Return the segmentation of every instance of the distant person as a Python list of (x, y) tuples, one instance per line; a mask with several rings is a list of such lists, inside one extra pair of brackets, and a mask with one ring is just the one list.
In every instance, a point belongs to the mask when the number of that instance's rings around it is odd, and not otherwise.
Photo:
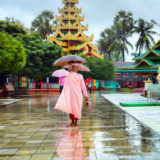
[[(60, 90), (60, 94), (62, 92), (64, 85), (66, 76), (62, 76), (64, 77), (59, 77)], [(64, 69), (68, 71), (67, 67), (66, 69), (65, 67)]]
[(59, 78), (60, 90), (60, 94), (62, 92), (64, 85), (66, 76), (62, 77)]
[(120, 83), (118, 81), (116, 87), (118, 92), (119, 90), (120, 92)]
[(40, 89), (41, 89), (41, 84), (39, 80), (37, 83), (37, 88)]
[(90, 94), (92, 94), (92, 89), (93, 83), (91, 79), (89, 79), (88, 85)]
[(154, 84), (158, 84), (157, 81), (156, 77), (157, 79), (157, 73), (154, 73), (153, 77), (152, 78), (152, 83)]

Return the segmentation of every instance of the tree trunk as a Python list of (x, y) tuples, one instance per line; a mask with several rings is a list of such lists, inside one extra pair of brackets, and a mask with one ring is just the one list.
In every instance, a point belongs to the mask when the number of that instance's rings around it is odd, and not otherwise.
[(111, 60), (111, 55), (112, 54), (108, 53), (109, 57), (109, 60)]
[[(124, 39), (123, 37), (123, 41), (122, 54), (123, 62), (125, 62), (125, 58), (124, 47)], [(123, 33), (123, 35), (124, 35), (124, 34)]]
[(141, 49), (139, 47), (139, 57), (141, 54)]
[(124, 49), (122, 49), (122, 54), (123, 62), (125, 62), (125, 56)]
[(119, 56), (120, 56), (120, 52), (119, 51), (116, 57), (116, 61), (120, 61)]
[(10, 95), (9, 94), (8, 89), (7, 89), (5, 84), (6, 80), (6, 74), (2, 74), (4, 73), (0, 74), (0, 90), (2, 90), (1, 95), (3, 97)]

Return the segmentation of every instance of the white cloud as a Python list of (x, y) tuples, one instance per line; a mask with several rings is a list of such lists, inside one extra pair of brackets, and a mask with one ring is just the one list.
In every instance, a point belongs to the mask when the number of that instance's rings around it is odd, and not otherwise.
[(35, 17), (33, 17), (35, 16), (27, 12), (23, 11), (23, 12), (20, 10), (16, 8), (12, 9), (9, 7), (5, 9), (0, 8), (0, 19), (4, 19), (6, 17), (14, 17), (16, 19), (21, 21), (26, 27), (30, 27), (31, 25), (31, 23)]
[(1, 8), (0, 9), (0, 19), (5, 19), (3, 18), (7, 16), (7, 15), (5, 11)]

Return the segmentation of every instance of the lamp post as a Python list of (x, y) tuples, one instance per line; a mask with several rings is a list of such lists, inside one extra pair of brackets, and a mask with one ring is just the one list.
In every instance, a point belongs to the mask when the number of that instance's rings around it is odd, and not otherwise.
[[(158, 82), (159, 86), (160, 84), (160, 67), (158, 67), (158, 74), (156, 78)], [(160, 27), (160, 23), (159, 25), (155, 20), (151, 19), (151, 23)]]
[(151, 19), (151, 23), (160, 27), (160, 23), (159, 25), (155, 20)]

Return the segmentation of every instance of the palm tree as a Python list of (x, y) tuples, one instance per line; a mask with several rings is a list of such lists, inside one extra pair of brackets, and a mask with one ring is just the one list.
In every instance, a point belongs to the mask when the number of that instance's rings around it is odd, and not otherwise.
[(46, 41), (46, 36), (47, 34), (51, 34), (52, 32), (52, 25), (50, 24), (56, 23), (54, 14), (53, 12), (48, 10), (45, 10), (34, 19), (36, 20), (33, 20), (31, 30), (37, 32), (41, 35), (42, 39), (45, 39)]
[(123, 61), (125, 61), (125, 52), (126, 50), (128, 54), (128, 49), (127, 45), (131, 46), (132, 48), (132, 46), (127, 39), (128, 39), (128, 37), (132, 36), (134, 23), (133, 16), (131, 12), (126, 12), (122, 10), (121, 11), (120, 10), (114, 19), (114, 23), (113, 28), (115, 29), (116, 33), (117, 35), (118, 33), (116, 40), (117, 38), (117, 43), (119, 43), (119, 47), (120, 47), (119, 49), (121, 50), (122, 54)]
[(101, 34), (101, 38), (98, 42), (98, 46), (100, 53), (104, 53), (106, 59), (107, 59), (111, 60), (111, 56), (113, 48), (112, 49), (112, 45), (111, 47), (113, 40), (114, 42), (113, 31), (110, 29), (108, 28), (104, 30)]
[(114, 48), (114, 52), (117, 54), (117, 58), (118, 60), (120, 56), (122, 56), (122, 60), (124, 63), (125, 59), (125, 53), (129, 54), (128, 46), (131, 46), (129, 47), (133, 48), (132, 44), (128, 41), (126, 33), (124, 36), (123, 24), (121, 23), (117, 23), (112, 26), (112, 30), (114, 31), (114, 36), (115, 38), (112, 44), (112, 48)]
[(135, 23), (133, 19), (133, 14), (131, 12), (127, 12), (123, 10), (120, 10), (116, 16), (115, 16), (114, 20), (114, 24), (118, 23), (122, 23), (123, 31), (125, 35), (125, 33), (131, 35), (132, 34), (133, 26), (134, 28), (134, 23)]
[(140, 20), (139, 18), (136, 22), (136, 26), (133, 28), (135, 28), (135, 32), (139, 34), (139, 37), (136, 43), (136, 51), (139, 50), (138, 56), (139, 54), (140, 56), (143, 50), (144, 49), (148, 50), (151, 49), (153, 43), (155, 43), (154, 39), (153, 39), (152, 35), (156, 34), (156, 32), (151, 30), (154, 28), (152, 27), (154, 27), (153, 24), (150, 23), (140, 18)]
[(138, 55), (138, 53), (137, 52), (133, 52), (132, 54), (131, 52), (131, 56), (133, 57), (134, 60)]

